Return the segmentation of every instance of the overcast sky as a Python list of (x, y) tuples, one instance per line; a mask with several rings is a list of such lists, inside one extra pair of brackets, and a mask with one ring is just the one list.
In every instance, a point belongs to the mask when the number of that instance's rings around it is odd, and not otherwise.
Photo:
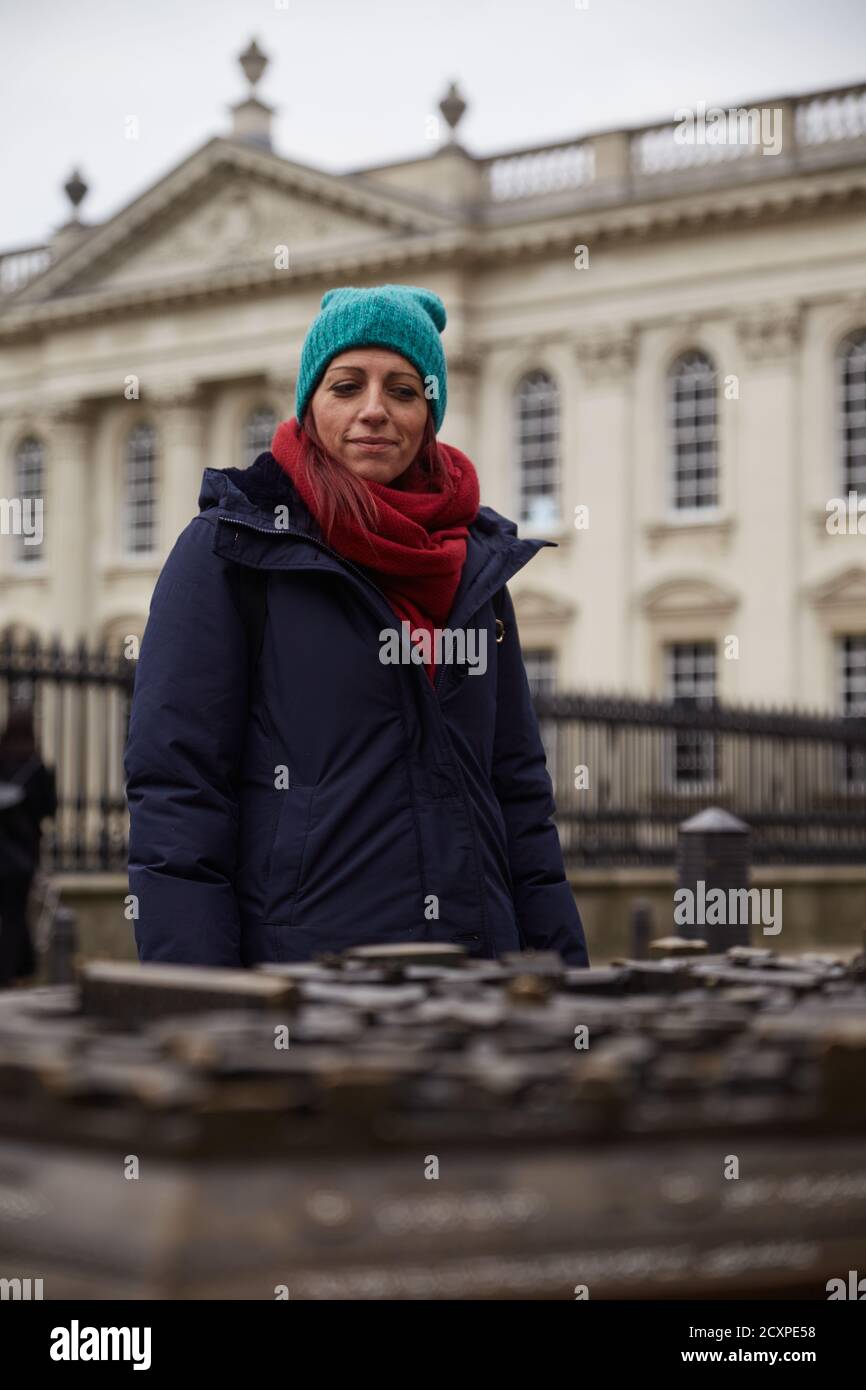
[[(4, 207), (0, 216), (0, 250), (43, 241), (69, 214), (62, 184), (77, 165), (91, 188), (81, 211), (86, 221), (103, 221), (211, 136), (229, 132), (228, 105), (246, 94), (237, 56), (254, 34), (272, 61), (260, 85), (260, 96), (278, 108), (275, 145), (285, 155), (335, 172), (430, 151), (427, 120), (453, 77), (469, 105), (459, 130), (463, 144), (478, 154), (672, 116), (675, 109), (702, 101), (728, 107), (750, 99), (816, 90), (866, 79), (866, 0), (349, 0), (0, 0), (0, 128), (3, 132)], [(139, 119), (140, 139), (124, 138), (127, 117)]]

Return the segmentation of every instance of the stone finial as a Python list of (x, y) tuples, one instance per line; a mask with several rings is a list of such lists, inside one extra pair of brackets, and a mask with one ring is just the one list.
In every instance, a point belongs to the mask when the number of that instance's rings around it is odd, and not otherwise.
[(456, 128), (463, 116), (467, 108), (467, 104), (463, 99), (458, 89), (456, 82), (452, 81), (445, 95), (439, 103), (439, 109), (450, 129), (450, 141), (456, 141)]
[(239, 57), (240, 66), (253, 89), (260, 79), (269, 63), (269, 59), (259, 47), (254, 37), (248, 45), (246, 49)]
[(86, 239), (92, 229), (82, 222), (79, 216), (79, 206), (88, 192), (88, 186), (76, 168), (63, 186), (64, 191), (71, 204), (71, 216), (55, 230), (50, 240), (50, 260), (53, 261), (66, 254)]
[(233, 138), (268, 150), (272, 149), (271, 125), (274, 108), (260, 99), (255, 89), (270, 61), (259, 47), (256, 40), (252, 39), (246, 49), (239, 57), (239, 62), (250, 87), (245, 99), (231, 106), (233, 121), (231, 134)]
[(73, 207), (73, 217), (77, 217), (77, 210), (88, 191), (88, 186), (77, 169), (72, 172), (63, 188)]

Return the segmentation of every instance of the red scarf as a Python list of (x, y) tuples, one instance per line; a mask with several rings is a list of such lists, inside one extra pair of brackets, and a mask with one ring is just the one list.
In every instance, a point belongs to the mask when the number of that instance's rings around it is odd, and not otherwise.
[[(478, 477), (472, 461), (458, 449), (441, 443), (437, 444), (455, 486), (451, 492), (423, 492), (424, 480), (415, 461), (400, 478), (405, 488), (396, 488), (364, 479), (380, 510), (375, 532), (347, 518), (336, 518), (328, 542), (340, 555), (371, 570), (399, 618), (408, 620), (411, 628), (429, 631), (433, 653), (433, 629), (446, 627), (465, 560), (469, 525), (477, 515), (480, 499)], [(291, 479), (303, 501), (319, 523), (314, 497), (300, 464), (300, 426), (294, 417), (279, 424), (271, 444), (271, 453)], [(431, 683), (435, 678), (435, 662), (425, 663)]]

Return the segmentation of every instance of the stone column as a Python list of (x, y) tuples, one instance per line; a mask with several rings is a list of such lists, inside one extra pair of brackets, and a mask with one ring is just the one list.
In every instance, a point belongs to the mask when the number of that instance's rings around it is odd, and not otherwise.
[(480, 415), (480, 400), (482, 359), (479, 353), (463, 351), (447, 356), (447, 377), (448, 397), (445, 417), (439, 438), (464, 452), (475, 462), (477, 458), (478, 448), (477, 428)]
[(198, 512), (198, 498), (204, 469), (207, 465), (203, 444), (205, 415), (203, 401), (195, 386), (186, 384), (170, 390), (161, 390), (152, 399), (158, 438), (158, 491), (160, 551), (164, 554), (168, 553), (179, 535)]
[(274, 369), (266, 372), (265, 383), (269, 397), (274, 397), (274, 402), (277, 412), (278, 422), (289, 419), (294, 415), (297, 372), (290, 367), (283, 369)]
[(585, 335), (573, 343), (582, 381), (577, 402), (576, 488), (571, 488), (576, 505), (589, 508), (589, 527), (574, 530), (575, 562), (573, 568), (580, 611), (577, 670), (581, 688), (617, 691), (632, 683), (633, 626), (631, 568), (634, 543), (633, 450), (632, 429), (636, 335), (631, 325), (622, 325)]
[(93, 476), (91, 457), (93, 417), (89, 406), (79, 401), (66, 401), (47, 407), (46, 491), (43, 520), (44, 534), (43, 544), (50, 573), (49, 630), (58, 635), (65, 648), (71, 648), (82, 637), (90, 637), (90, 615), (93, 611), (95, 592), (91, 559), (94, 554), (91, 511)]
[(796, 688), (795, 642), (800, 568), (798, 553), (799, 490), (798, 448), (800, 415), (798, 359), (801, 325), (800, 307), (787, 301), (758, 305), (738, 319), (737, 327), (743, 363), (739, 388), (740, 431), (738, 505), (738, 551), (741, 558), (745, 600), (739, 622), (740, 698), (787, 704)]

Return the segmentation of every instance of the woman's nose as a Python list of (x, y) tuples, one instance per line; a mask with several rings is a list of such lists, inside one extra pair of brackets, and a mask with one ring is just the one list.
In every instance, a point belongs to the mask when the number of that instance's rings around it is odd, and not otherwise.
[(372, 418), (381, 419), (385, 417), (387, 413), (385, 408), (384, 399), (376, 390), (371, 390), (362, 403), (362, 409), (361, 413), (363, 418)]

